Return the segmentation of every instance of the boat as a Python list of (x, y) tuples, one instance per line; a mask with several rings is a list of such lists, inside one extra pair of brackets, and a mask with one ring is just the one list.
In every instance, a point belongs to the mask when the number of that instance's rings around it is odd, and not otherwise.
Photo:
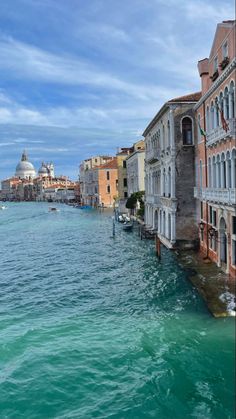
[(131, 231), (133, 228), (133, 222), (124, 222), (123, 225), (123, 229), (126, 231)]
[(54, 207), (49, 207), (49, 212), (59, 212), (60, 210), (58, 208)]
[(0, 208), (0, 210), (4, 210), (8, 208), (7, 207), (3, 205), (1, 205)]

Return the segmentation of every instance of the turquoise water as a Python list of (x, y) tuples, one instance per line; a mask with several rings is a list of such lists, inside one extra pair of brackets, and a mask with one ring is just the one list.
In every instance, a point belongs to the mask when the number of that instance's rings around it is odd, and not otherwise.
[(49, 213), (47, 204), (22, 203), (8, 204), (8, 209), (0, 213), (0, 419), (47, 419), (51, 418), (76, 419), (105, 418), (116, 419), (234, 419), (234, 319), (213, 319), (200, 298), (187, 281), (185, 274), (177, 264), (172, 253), (164, 251), (162, 261), (158, 262), (154, 253), (153, 242), (141, 241), (136, 231), (131, 233), (125, 232), (117, 225), (115, 239), (111, 238), (112, 224), (110, 213), (99, 214), (93, 211), (84, 211), (64, 206), (59, 213)]

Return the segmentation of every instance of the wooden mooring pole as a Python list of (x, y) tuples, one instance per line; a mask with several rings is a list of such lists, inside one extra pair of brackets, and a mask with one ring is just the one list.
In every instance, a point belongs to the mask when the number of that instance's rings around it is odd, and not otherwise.
[(159, 260), (161, 259), (161, 243), (159, 238), (157, 234), (156, 234), (155, 238), (156, 254)]

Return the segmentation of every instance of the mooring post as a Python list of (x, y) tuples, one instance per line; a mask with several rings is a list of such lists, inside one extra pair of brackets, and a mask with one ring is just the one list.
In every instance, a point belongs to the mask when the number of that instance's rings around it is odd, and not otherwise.
[(159, 260), (161, 257), (161, 245), (160, 240), (157, 234), (156, 233), (155, 240), (156, 250), (156, 254)]
[(112, 230), (112, 234), (114, 238), (115, 236), (115, 218), (113, 215), (112, 220), (112, 227), (113, 225)]

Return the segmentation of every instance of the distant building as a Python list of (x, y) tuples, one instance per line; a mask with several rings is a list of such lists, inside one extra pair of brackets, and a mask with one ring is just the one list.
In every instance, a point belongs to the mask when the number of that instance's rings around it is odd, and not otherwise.
[(32, 163), (29, 162), (28, 157), (25, 151), (24, 151), (22, 155), (21, 160), (16, 167), (15, 176), (16, 177), (20, 179), (31, 179), (35, 177), (36, 176), (36, 172), (34, 167)]
[(147, 227), (156, 231), (162, 243), (167, 247), (171, 249), (176, 248), (189, 248), (196, 247), (198, 236), (198, 230), (195, 217), (195, 203), (193, 195), (194, 187), (194, 137), (196, 134), (196, 127), (194, 121), (194, 113), (193, 108), (196, 103), (200, 99), (201, 93), (195, 93), (171, 100), (165, 103), (144, 131), (145, 143), (145, 223)]
[(80, 165), (79, 181), (80, 185), (80, 200), (83, 205), (93, 205), (98, 202), (97, 191), (97, 173), (93, 169), (97, 167), (107, 163), (114, 158), (110, 156), (96, 156), (87, 159), (83, 161)]
[(116, 155), (117, 159), (118, 175), (118, 208), (120, 212), (126, 212), (127, 210), (125, 206), (128, 196), (128, 191), (127, 170), (127, 165), (126, 160), (128, 156), (129, 156), (133, 149), (132, 147), (127, 147), (125, 148), (120, 148)]
[(48, 163), (46, 163), (42, 162), (41, 166), (38, 172), (38, 176), (41, 177), (49, 177), (53, 178), (55, 177), (54, 170), (54, 166), (52, 162)]
[(136, 192), (143, 191), (145, 190), (145, 180), (144, 182), (145, 175), (144, 171), (145, 151), (145, 144), (144, 140), (140, 140), (133, 145), (131, 153), (126, 157), (127, 180), (128, 190), (128, 196)]
[(112, 207), (117, 196), (118, 180), (117, 164), (117, 160), (115, 157), (105, 156), (97, 156), (90, 159), (83, 161), (80, 166), (80, 179), (81, 201), (82, 205), (89, 205), (94, 207), (101, 206)]
[(197, 221), (199, 228), (200, 249), (204, 256), (212, 260), (227, 273), (236, 276), (236, 103), (235, 98), (236, 76), (236, 21), (224, 21), (217, 26), (209, 58), (199, 61), (198, 67), (202, 85), (202, 96), (195, 107), (198, 126), (198, 133), (196, 141), (196, 179), (195, 198), (197, 198)]

